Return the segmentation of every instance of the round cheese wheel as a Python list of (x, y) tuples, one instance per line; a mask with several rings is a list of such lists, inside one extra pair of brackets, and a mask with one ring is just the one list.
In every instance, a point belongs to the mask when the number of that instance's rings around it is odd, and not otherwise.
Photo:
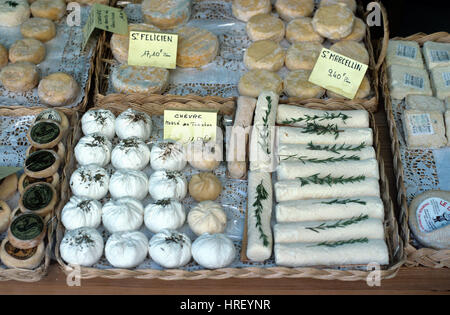
[(285, 52), (279, 43), (269, 40), (262, 40), (253, 43), (248, 47), (244, 54), (243, 60), (246, 67), (251, 70), (254, 69), (263, 69), (276, 72), (282, 68), (284, 64)]
[(193, 175), (189, 183), (189, 192), (192, 197), (197, 201), (216, 200), (220, 194), (222, 190), (222, 185), (220, 181), (214, 173), (207, 172), (197, 174)]
[[(112, 53), (115, 59), (120, 63), (128, 64), (129, 37), (129, 35), (123, 35), (115, 33), (111, 36), (110, 45)], [(140, 31), (159, 32), (160, 30), (156, 27), (152, 25), (144, 24), (129, 24), (128, 31)]]
[(18, 178), (16, 174), (17, 173), (14, 173), (0, 180), (0, 200), (7, 200), (11, 199), (14, 195), (17, 189)]
[(56, 28), (54, 22), (50, 19), (34, 17), (29, 19), (22, 24), (20, 29), (22, 34), (25, 38), (33, 38), (42, 42), (46, 42), (52, 39), (56, 36)]
[(191, 0), (144, 0), (141, 7), (144, 19), (146, 23), (152, 24), (162, 29), (172, 29), (180, 25), (185, 23), (189, 20), (191, 13)]
[(19, 201), (19, 207), (24, 213), (28, 211), (44, 217), (45, 216), (53, 211), (58, 200), (58, 198), (56, 190), (51, 184), (43, 182), (38, 182), (29, 185), (25, 188), (21, 197)]
[(323, 6), (319, 7), (314, 16), (312, 20), (313, 29), (322, 36), (331, 39), (340, 39), (345, 37), (349, 35), (352, 31), (355, 17), (352, 11), (345, 6), (334, 4), (336, 5)]
[(354, 25), (351, 33), (347, 36), (341, 39), (341, 41), (351, 40), (352, 41), (357, 41), (357, 42), (361, 41), (365, 38), (366, 32), (366, 25), (362, 19), (358, 18), (355, 17)]
[(308, 17), (304, 17), (302, 18), (298, 18), (291, 21), (287, 24), (286, 31), (286, 38), (290, 43), (299, 42), (317, 42), (322, 43), (325, 39), (317, 33), (314, 29), (312, 25), (312, 19)]
[(323, 47), (319, 42), (298, 42), (291, 45), (288, 49), (286, 53), (285, 63), (287, 68), (290, 70), (312, 70)]
[(57, 172), (61, 162), (61, 160), (55, 151), (43, 149), (30, 154), (30, 156), (26, 158), (24, 171), (26, 175), (35, 178), (45, 178), (51, 176)]
[(36, 0), (30, 5), (31, 12), (34, 17), (38, 17), (45, 18), (56, 21), (60, 19), (65, 15), (66, 9), (66, 5), (65, 1), (61, 0)]
[(219, 47), (219, 42), (217, 36), (206, 30), (194, 27), (187, 26), (179, 29), (177, 31), (179, 37), (177, 55), (177, 66), (182, 67), (193, 68), (200, 67), (209, 63), (216, 57)]
[(6, 202), (2, 200), (0, 200), (0, 233), (2, 233), (7, 230), (10, 220), (11, 210)]
[(62, 129), (58, 123), (52, 120), (39, 120), (28, 129), (27, 137), (31, 144), (33, 146), (40, 149), (50, 149), (54, 147), (61, 141), (63, 134)]
[(416, 196), (411, 203), (409, 207), (409, 226), (413, 234), (419, 242), (428, 247), (439, 249), (450, 249), (450, 191), (431, 190)]
[[(51, 148), (51, 150), (55, 151), (60, 158), (63, 159), (65, 158), (65, 153), (66, 151), (63, 142), (59, 142), (56, 146)], [(39, 151), (40, 149), (33, 146), (29, 146), (26, 151), (26, 157), (27, 157), (34, 152)]]
[(326, 90), (308, 81), (311, 71), (305, 70), (296, 70), (288, 73), (284, 80), (284, 91), (288, 96), (293, 97), (297, 97), (302, 99), (315, 98), (319, 98), (323, 96)]
[(8, 64), (8, 51), (4, 46), (0, 45), (0, 69)]
[(282, 20), (270, 14), (259, 14), (251, 17), (248, 22), (246, 26), (246, 30), (249, 37), (251, 41), (267, 40), (271, 40), (279, 42), (284, 38), (285, 32), (285, 26)]
[(359, 42), (353, 41), (339, 41), (331, 46), (329, 49), (343, 55), (360, 62), (364, 64), (369, 64), (369, 55), (367, 50), (363, 44)]
[(45, 236), (46, 232), (46, 225), (42, 217), (36, 214), (28, 212), (28, 213), (21, 214), (16, 217), (12, 220), (10, 225), (8, 229), (8, 237), (9, 241), (14, 247), (22, 249), (31, 249), (37, 246), (41, 243)]
[(258, 14), (265, 13), (265, 14), (270, 13), (272, 8), (270, 0), (233, 0), (232, 5), (232, 12), (234, 16), (238, 19), (246, 22), (253, 16)]
[(20, 176), (18, 183), (18, 189), (20, 194), (23, 194), (24, 189), (29, 185), (33, 183), (40, 182), (46, 182), (51, 184), (55, 189), (59, 189), (59, 174), (56, 172), (51, 176), (44, 178), (34, 178), (30, 177), (26, 174), (25, 173)]
[(27, 0), (0, 0), (0, 26), (4, 26), (9, 27), (17, 26), (21, 24), (29, 18), (30, 14), (30, 7)]
[(336, 4), (340, 4), (344, 5), (354, 12), (355, 12), (357, 7), (356, 0), (321, 0), (320, 2), (320, 6), (324, 6)]
[(314, 0), (277, 0), (275, 4), (275, 8), (277, 12), (284, 21), (290, 21), (297, 18), (310, 16), (314, 10)]
[(49, 75), (41, 80), (38, 86), (38, 94), (40, 101), (48, 105), (55, 106), (63, 106), (68, 104), (74, 101), (78, 95), (80, 91), (80, 87), (74, 78), (70, 75), (62, 72), (58, 72)]
[(0, 254), (0, 258), (3, 263), (10, 268), (14, 268), (33, 269), (37, 268), (41, 263), (45, 255), (45, 245), (43, 241), (41, 242), (35, 247), (28, 249), (21, 249), (16, 247), (12, 245), (7, 236), (1, 243)]
[(9, 58), (12, 63), (21, 62), (31, 62), (35, 64), (39, 64), (41, 62), (45, 59), (46, 52), (45, 45), (37, 39), (31, 38), (26, 38), (17, 41), (10, 47), (9, 52)]
[[(361, 99), (365, 98), (369, 96), (371, 91), (371, 87), (370, 82), (367, 76), (365, 76), (362, 81), (355, 96), (355, 99)], [(343, 96), (335, 93), (331, 91), (327, 90), (327, 96), (330, 98), (347, 98)]]
[(262, 91), (272, 91), (278, 94), (281, 94), (283, 87), (283, 82), (281, 78), (277, 73), (262, 69), (254, 69), (256, 70), (251, 70), (245, 73), (240, 79), (238, 86), (239, 93), (243, 96), (258, 97)]
[(33, 122), (33, 124), (41, 120), (52, 120), (58, 123), (63, 131), (66, 131), (69, 127), (69, 122), (67, 117), (61, 110), (52, 108), (48, 108), (50, 109), (45, 109), (40, 112), (36, 117)]
[(24, 92), (33, 89), (37, 85), (39, 80), (39, 76), (36, 65), (32, 63), (28, 62), (19, 62), (14, 64), (10, 64), (4, 67), (0, 71), (0, 81), (6, 89), (15, 92)]
[(142, 66), (131, 66), (126, 64), (114, 68), (111, 75), (113, 85), (115, 90), (120, 93), (148, 93), (161, 94), (166, 90), (169, 80), (169, 70), (162, 68), (157, 68)]

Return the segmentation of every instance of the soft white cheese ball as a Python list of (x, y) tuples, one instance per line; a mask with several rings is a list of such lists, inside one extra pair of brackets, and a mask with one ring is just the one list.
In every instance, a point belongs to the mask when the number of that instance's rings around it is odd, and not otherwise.
[(71, 230), (76, 229), (82, 227), (89, 227), (96, 228), (100, 225), (101, 221), (102, 213), (102, 205), (99, 201), (83, 197), (72, 196), (69, 201), (62, 210), (61, 215), (61, 221), (67, 230)]
[(141, 226), (143, 222), (144, 208), (142, 204), (139, 200), (133, 198), (126, 197), (118, 199), (113, 199), (104, 204), (102, 211), (102, 219), (104, 227), (111, 233), (138, 230)]
[(152, 259), (153, 260), (164, 268), (177, 268), (186, 265), (191, 259), (191, 241), (186, 234), (171, 230), (164, 229), (157, 233), (150, 239), (149, 246), (149, 254)]
[(236, 256), (236, 250), (233, 243), (230, 238), (223, 234), (213, 234), (205, 233), (198, 237), (192, 244), (192, 255), (195, 261), (202, 266), (209, 269), (216, 269), (225, 267), (232, 263)]
[(73, 194), (77, 196), (90, 198), (93, 199), (98, 200), (106, 196), (108, 192), (109, 186), (109, 175), (105, 169), (99, 166), (91, 164), (91, 165), (82, 166), (73, 172), (70, 179), (70, 186)]
[(207, 200), (199, 203), (194, 207), (190, 211), (188, 215), (188, 223), (190, 228), (196, 235), (200, 235), (204, 233), (220, 233), (224, 232), (227, 222), (227, 217), (221, 205), (213, 201)]
[(124, 197), (129, 197), (141, 200), (145, 198), (148, 192), (149, 181), (147, 176), (144, 172), (135, 170), (129, 170), (121, 169), (123, 170), (118, 170), (113, 173), (110, 180), (109, 190), (112, 197), (116, 199)]
[(166, 199), (172, 199), (181, 200), (185, 197), (187, 193), (187, 189), (188, 185), (186, 177), (180, 172), (176, 171), (167, 171), (163, 170), (154, 172), (150, 177), (149, 182), (149, 192), (153, 199), (157, 200)]
[(185, 151), (182, 145), (178, 143), (168, 142), (162, 142), (154, 144), (151, 150), (150, 162), (152, 169), (157, 170), (179, 171), (183, 170), (187, 163)]
[(115, 267), (122, 268), (134, 268), (144, 261), (148, 252), (148, 240), (144, 233), (137, 231), (126, 231), (124, 232), (118, 232), (111, 235), (108, 239), (105, 246), (105, 256), (109, 263)]
[(137, 111), (130, 108), (120, 114), (116, 119), (115, 124), (115, 131), (117, 135), (120, 139), (123, 139), (131, 137), (137, 137), (143, 140), (148, 140), (150, 137), (152, 129), (152, 122), (151, 117), (147, 114), (143, 112)]
[(78, 163), (81, 165), (95, 164), (104, 167), (109, 164), (111, 156), (112, 144), (110, 140), (105, 136), (98, 134), (92, 134), (87, 136), (82, 137), (77, 144), (74, 149), (75, 157)]
[(95, 228), (87, 227), (82, 227), (74, 230), (67, 230), (60, 244), (60, 253), (63, 260), (72, 265), (91, 266), (99, 261), (103, 253), (104, 243), (101, 235)]
[(152, 204), (146, 205), (144, 212), (144, 221), (145, 225), (150, 231), (155, 233), (159, 232), (164, 229), (170, 229), (175, 230), (183, 226), (186, 218), (185, 210), (183, 205), (177, 200), (163, 199), (164, 200), (159, 200)]
[(105, 109), (96, 109), (87, 111), (82, 117), (81, 121), (82, 125), (82, 130), (84, 135), (90, 135), (96, 133), (105, 136), (109, 139), (113, 139), (115, 135), (115, 122), (116, 118), (113, 113), (109, 110)]
[(150, 158), (150, 150), (148, 146), (144, 141), (139, 138), (135, 137), (130, 138), (122, 139), (114, 148), (111, 155), (111, 162), (114, 168), (119, 169), (141, 170), (145, 168), (149, 162)]

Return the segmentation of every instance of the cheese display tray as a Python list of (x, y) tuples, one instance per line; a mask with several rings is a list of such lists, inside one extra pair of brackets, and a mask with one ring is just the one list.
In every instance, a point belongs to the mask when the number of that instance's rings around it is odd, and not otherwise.
[[(246, 23), (238, 20), (232, 15), (231, 1), (198, 0), (193, 2), (191, 18), (187, 25), (206, 29), (219, 37), (219, 53), (211, 63), (200, 68), (178, 68), (170, 71), (169, 86), (165, 93), (169, 95), (186, 95), (193, 94), (202, 96), (213, 95), (219, 95), (223, 97), (232, 97), (240, 95), (237, 88), (240, 77), (248, 71), (243, 62), (243, 54), (252, 42), (247, 36)], [(382, 60), (375, 61), (370, 36), (369, 28), (367, 28), (366, 36), (364, 42), (370, 58), (368, 73), (372, 87), (371, 95), (364, 99), (347, 100), (328, 98), (299, 100), (282, 95), (282, 99), (305, 104), (312, 102), (318, 102), (333, 107), (342, 103), (355, 104), (361, 104), (367, 109), (373, 112), (377, 110), (378, 102), (378, 68)], [(97, 67), (95, 77), (95, 91), (96, 99), (112, 94), (117, 93), (112, 86), (110, 74), (113, 68), (121, 65), (113, 58), (109, 44), (110, 34), (104, 34), (98, 44)], [(142, 23), (141, 4), (120, 2), (128, 18), (129, 23)], [(278, 73), (283, 79), (289, 70), (284, 66)], [(280, 44), (285, 48), (289, 47), (289, 43), (285, 38)], [(387, 20), (385, 22), (384, 36), (388, 38)], [(326, 40), (323, 47), (329, 47), (332, 43)], [(358, 16), (362, 16), (362, 10)], [(383, 19), (387, 16), (383, 13)], [(384, 8), (380, 6), (384, 13)]]
[[(69, 26), (66, 20), (68, 18), (66, 14), (56, 25), (56, 37), (45, 43), (46, 49), (46, 57), (37, 67), (41, 79), (52, 73), (59, 72), (64, 72), (70, 74), (77, 82), (80, 88), (77, 98), (70, 104), (64, 106), (65, 108), (78, 109), (84, 109), (87, 103), (91, 80), (94, 69), (94, 63), (96, 43), (99, 35), (93, 35), (89, 40), (84, 51), (81, 49), (82, 43), (82, 26)], [(12, 92), (7, 90), (0, 83), (0, 102), (2, 106), (7, 106), (13, 108), (18, 106), (29, 107), (47, 106), (40, 102), (37, 90), (37, 87), (27, 92)], [(8, 48), (16, 41), (23, 38), (20, 29), (20, 25), (16, 27), (0, 27), (0, 44)], [(90, 6), (81, 6), (81, 25), (84, 25), (89, 15), (90, 10)]]
[[(397, 180), (397, 199), (401, 209), (399, 218), (400, 232), (405, 241), (405, 250), (408, 256), (407, 261), (408, 266), (422, 265), (435, 268), (450, 267), (450, 250), (437, 250), (422, 246), (414, 237), (410, 231), (408, 220), (409, 216), (409, 206), (414, 197), (426, 191), (434, 189), (443, 190), (450, 190), (450, 184), (448, 174), (448, 159), (450, 152), (448, 147), (438, 149), (426, 148), (419, 148), (415, 149), (407, 147), (403, 130), (402, 112), (405, 108), (405, 100), (394, 100), (390, 94), (387, 72), (387, 66), (384, 62), (380, 73), (382, 88), (390, 134), (392, 141), (391, 147), (394, 158), (394, 168)], [(396, 40), (415, 41), (421, 46), (428, 41), (450, 43), (450, 35), (445, 32), (428, 34), (419, 33), (403, 38), (392, 38)]]
[[(349, 266), (294, 268), (276, 266), (273, 257), (262, 263), (249, 262), (241, 254), (237, 254), (233, 262), (225, 268), (215, 269), (206, 269), (193, 261), (178, 269), (165, 269), (151, 260), (148, 256), (143, 263), (135, 268), (130, 269), (116, 268), (111, 266), (104, 256), (94, 265), (90, 267), (80, 267), (68, 265), (62, 258), (59, 249), (65, 230), (61, 222), (61, 213), (59, 210), (56, 238), (56, 257), (64, 272), (68, 274), (74, 271), (79, 272), (80, 278), (90, 278), (99, 277), (119, 279), (124, 278), (135, 278), (150, 279), (155, 278), (169, 280), (192, 279), (223, 279), (231, 277), (247, 278), (258, 277), (266, 278), (303, 277), (326, 279), (355, 280), (364, 280), (368, 274), (367, 266)], [(224, 189), (217, 201), (222, 204), (227, 215), (227, 225), (225, 233), (233, 242), (238, 253), (245, 245), (245, 217), (247, 206), (247, 180), (230, 179), (226, 174), (226, 163), (222, 162), (219, 168), (214, 172), (220, 180)], [(385, 266), (381, 266), (381, 278), (389, 278), (394, 277), (403, 262), (403, 252), (402, 241), (398, 238), (397, 226), (393, 213), (393, 208), (390, 200), (382, 161), (379, 154), (378, 142), (375, 148), (380, 165), (381, 193), (385, 208), (386, 219), (384, 223), (386, 234), (386, 242), (389, 249), (390, 263)], [(153, 129), (150, 143), (162, 139), (162, 119), (161, 115), (164, 108), (183, 108), (184, 104), (203, 104), (203, 107), (219, 109), (223, 106), (227, 111), (231, 103), (229, 99), (195, 97), (197, 98), (189, 100), (189, 96), (179, 97), (184, 103), (177, 102), (175, 96), (160, 96), (154, 95), (153, 103), (133, 104), (133, 108), (152, 115)], [(62, 184), (62, 199), (66, 204), (72, 194), (68, 181), (72, 173), (78, 167), (72, 150), (82, 135), (79, 121), (75, 126), (64, 170), (64, 180)], [(104, 103), (98, 104), (97, 108), (107, 108), (113, 111), (116, 115), (130, 107), (131, 102), (126, 103)], [(189, 181), (192, 174), (198, 172), (187, 166), (183, 171)], [(186, 223), (179, 231), (186, 232), (191, 238), (196, 237), (189, 228)], [(188, 210), (193, 203), (192, 197), (188, 196), (182, 202)], [(223, 114), (225, 124), (229, 124), (232, 116)], [(105, 242), (108, 235), (101, 226), (98, 230), (102, 233)], [(140, 230), (149, 237), (153, 234), (144, 227)], [(144, 206), (149, 203), (150, 199), (147, 195), (143, 202)], [(143, 172), (150, 174), (151, 170), (148, 166)], [(165, 104), (160, 103), (165, 98)], [(376, 128), (372, 121), (372, 128)]]

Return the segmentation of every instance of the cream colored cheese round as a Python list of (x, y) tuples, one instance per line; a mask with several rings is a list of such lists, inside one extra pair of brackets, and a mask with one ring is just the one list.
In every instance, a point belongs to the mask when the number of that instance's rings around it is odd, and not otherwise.
[(282, 19), (286, 21), (290, 21), (297, 18), (310, 16), (314, 10), (314, 0), (277, 0), (275, 4), (275, 8), (278, 13)]
[(243, 60), (246, 67), (251, 70), (256, 69), (262, 69), (276, 72), (283, 67), (284, 63), (285, 52), (281, 45), (274, 41), (268, 40), (262, 40), (253, 43), (248, 47), (244, 54)]
[(287, 68), (290, 70), (312, 70), (323, 47), (320, 43), (316, 42), (298, 42), (291, 45), (288, 49), (286, 53), (285, 63)]
[(232, 12), (235, 17), (240, 20), (247, 22), (252, 16), (263, 13), (270, 13), (272, 8), (270, 0), (233, 0), (232, 7)]
[[(362, 81), (355, 96), (355, 99), (361, 99), (365, 98), (369, 96), (371, 91), (371, 87), (370, 82), (367, 76), (365, 76)], [(347, 98), (343, 96), (335, 93), (331, 91), (327, 90), (327, 96), (330, 98)]]
[[(129, 39), (129, 35), (123, 35), (115, 33), (111, 35), (110, 44), (112, 53), (115, 59), (120, 63), (127, 64), (128, 62)], [(159, 32), (160, 30), (156, 27), (152, 25), (144, 24), (129, 24), (128, 31), (140, 31)]]
[(323, 96), (326, 90), (308, 81), (311, 71), (305, 70), (296, 70), (289, 73), (284, 80), (284, 91), (288, 96), (293, 97), (297, 97), (302, 99), (315, 98), (319, 98)]
[(0, 45), (0, 69), (8, 64), (8, 51), (4, 46)]
[(358, 18), (355, 17), (354, 25), (351, 33), (347, 36), (341, 39), (342, 40), (346, 41), (347, 40), (357, 41), (361, 41), (365, 38), (366, 32), (366, 25), (362, 19)]
[(144, 0), (141, 5), (143, 17), (146, 23), (152, 24), (162, 29), (172, 29), (187, 22), (189, 20), (191, 13), (191, 0)]
[(357, 5), (355, 0), (321, 0), (320, 2), (320, 6), (324, 6), (336, 4), (340, 4), (344, 5), (354, 12), (356, 11)]
[(262, 91), (273, 91), (278, 94), (282, 93), (283, 87), (283, 82), (280, 76), (274, 72), (266, 70), (260, 69), (254, 69), (256, 70), (251, 70), (245, 73), (240, 79), (238, 86), (239, 93), (243, 96), (258, 97)]
[(118, 67), (114, 67), (111, 74), (111, 82), (117, 92), (127, 94), (138, 93), (161, 94), (166, 90), (169, 80), (169, 70), (162, 68), (156, 68), (145, 66), (134, 66), (123, 64)]
[(317, 42), (322, 43), (325, 39), (317, 33), (314, 29), (312, 25), (312, 19), (308, 17), (304, 17), (302, 18), (298, 18), (291, 21), (287, 24), (286, 31), (286, 38), (290, 43), (299, 42)]
[(10, 64), (4, 67), (0, 71), (0, 81), (6, 89), (15, 92), (24, 92), (33, 89), (37, 85), (39, 80), (39, 76), (36, 65), (32, 63), (28, 62), (17, 62), (19, 63)]
[[(11, 210), (7, 203), (5, 201), (1, 200), (0, 201), (0, 233), (1, 233), (5, 232), (8, 228), (10, 221)], [(17, 174), (16, 176), (16, 183), (17, 181)], [(17, 189), (14, 190), (14, 191), (15, 192)]]
[(199, 203), (189, 211), (187, 220), (190, 228), (197, 235), (201, 235), (204, 233), (221, 233), (225, 230), (227, 222), (227, 217), (221, 205), (215, 202), (210, 200), (206, 200)]
[(27, 38), (16, 41), (10, 48), (9, 51), (9, 58), (12, 63), (20, 62), (20, 61), (24, 62), (26, 61), (31, 62), (35, 64), (39, 64), (45, 59), (46, 53), (46, 49), (44, 44), (38, 40), (33, 38)]
[(81, 121), (82, 130), (84, 135), (89, 135), (97, 133), (106, 137), (111, 140), (115, 135), (115, 121), (116, 117), (114, 115), (110, 110), (106, 109), (95, 109), (89, 110), (82, 116)]
[(21, 24), (29, 18), (30, 14), (30, 6), (26, 0), (0, 0), (0, 26), (4, 26), (9, 27), (17, 26)]
[(33, 38), (38, 40), (42, 42), (46, 42), (52, 39), (56, 36), (56, 28), (54, 23), (52, 20), (44, 18), (35, 17), (29, 19), (22, 24), (20, 29), (22, 34), (25, 38)]
[(39, 243), (39, 245), (33, 248), (29, 249), (22, 249), (14, 247), (9, 241), (8, 236), (1, 242), (0, 254), (0, 258), (3, 264), (10, 268), (14, 268), (33, 269), (37, 268), (41, 263), (45, 255), (45, 245), (43, 241)]
[(80, 91), (79, 85), (71, 75), (61, 72), (57, 72), (49, 75), (41, 80), (38, 86), (38, 93), (40, 101), (46, 104), (53, 106), (61, 106), (66, 105), (74, 101)]
[(217, 54), (219, 49), (219, 42), (217, 36), (206, 30), (190, 26), (186, 26), (177, 30), (178, 35), (177, 66), (181, 67), (194, 68), (200, 67), (213, 61)]
[(55, 21), (59, 20), (65, 15), (66, 9), (66, 5), (65, 1), (61, 0), (36, 0), (30, 5), (31, 12), (34, 17), (38, 17), (45, 18)]
[(211, 172), (202, 172), (204, 173), (194, 174), (189, 182), (189, 193), (195, 200), (200, 202), (207, 200), (216, 200), (220, 194), (222, 190), (222, 185), (219, 179)]
[(329, 49), (343, 55), (360, 62), (364, 64), (369, 64), (369, 55), (367, 50), (362, 43), (354, 41), (339, 41), (331, 46)]
[(322, 6), (315, 12), (312, 22), (313, 27), (317, 33), (326, 38), (338, 40), (347, 36), (352, 32), (355, 17), (352, 11), (346, 7), (338, 4), (334, 4), (336, 5)]
[(284, 38), (285, 32), (285, 26), (282, 20), (270, 14), (258, 14), (250, 18), (246, 26), (247, 34), (252, 41), (267, 40), (271, 40), (279, 42)]

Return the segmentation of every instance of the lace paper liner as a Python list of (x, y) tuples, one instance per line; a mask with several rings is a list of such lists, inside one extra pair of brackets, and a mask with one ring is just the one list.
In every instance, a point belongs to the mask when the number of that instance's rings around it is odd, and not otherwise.
[[(38, 70), (41, 79), (52, 73), (59, 72), (64, 72), (72, 75), (80, 87), (80, 93), (74, 101), (64, 107), (71, 108), (75, 107), (83, 101), (85, 88), (89, 78), (90, 61), (94, 53), (96, 40), (94, 34), (89, 40), (84, 51), (81, 50), (82, 42), (82, 26), (72, 26), (67, 25), (65, 15), (56, 25), (57, 34), (53, 39), (45, 43), (46, 51), (46, 56), (44, 61), (37, 65)], [(4, 106), (17, 106), (17, 105), (29, 107), (46, 105), (40, 102), (37, 91), (37, 87), (29, 91), (17, 93), (7, 90), (0, 83), (0, 104)], [(12, 44), (23, 37), (20, 31), (20, 26), (15, 27), (0, 27), (0, 44), (9, 49)], [(90, 10), (90, 6), (81, 6), (81, 25), (84, 25), (89, 15)]]

